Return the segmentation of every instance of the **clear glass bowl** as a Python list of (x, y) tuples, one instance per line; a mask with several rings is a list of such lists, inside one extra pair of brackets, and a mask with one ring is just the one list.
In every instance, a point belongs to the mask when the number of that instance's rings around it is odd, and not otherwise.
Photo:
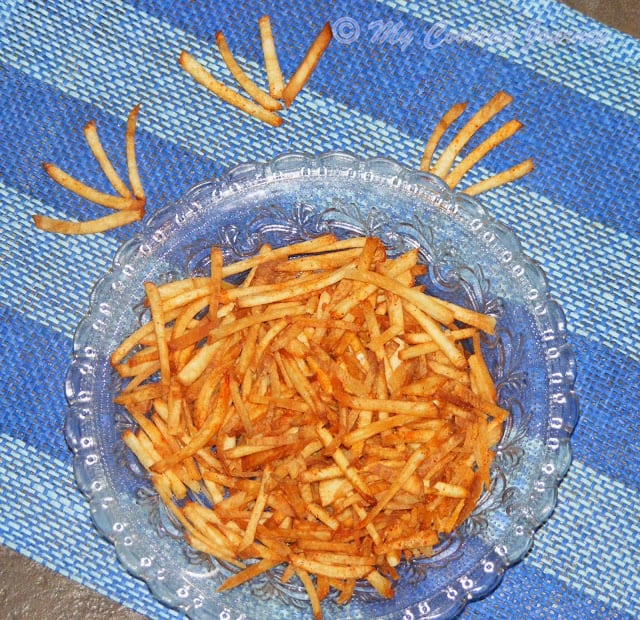
[(565, 338), (565, 319), (559, 305), (550, 298), (544, 274), (532, 260), (524, 256), (514, 234), (490, 217), (477, 200), (451, 192), (437, 176), (406, 169), (387, 159), (360, 159), (341, 152), (315, 156), (288, 153), (271, 161), (237, 166), (218, 179), (195, 186), (177, 203), (158, 211), (147, 223), (142, 233), (120, 247), (110, 271), (98, 282), (91, 296), (90, 310), (77, 329), (72, 363), (65, 382), (69, 409), (65, 435), (75, 455), (75, 470), (79, 486), (89, 499), (96, 528), (114, 544), (123, 566), (146, 582), (158, 600), (195, 618), (309, 618), (310, 608), (300, 583), (281, 584), (275, 571), (221, 595), (215, 590), (233, 569), (186, 546), (176, 522), (167, 514), (143, 471), (121, 441), (121, 432), (134, 424), (112, 400), (121, 383), (107, 360), (116, 345), (146, 317), (142, 302), (144, 280), (159, 282), (208, 272), (209, 248), (213, 243), (221, 247), (227, 261), (254, 254), (263, 243), (280, 246), (332, 231), (340, 237), (359, 235), (379, 236), (394, 253), (417, 246), (428, 271), (424, 284), (430, 292), (498, 317), (496, 335), (483, 340), (484, 352), (498, 389), (500, 403), (512, 411), (492, 467), (492, 484), (469, 519), (441, 545), (436, 556), (403, 565), (393, 600), (382, 600), (369, 586), (359, 586), (350, 604), (341, 607), (330, 600), (323, 603), (324, 618), (451, 618), (459, 614), (468, 601), (487, 595), (498, 585), (506, 568), (520, 560), (531, 546), (535, 530), (548, 518), (556, 502), (558, 484), (571, 462), (570, 436), (579, 414), (574, 390), (575, 360)]

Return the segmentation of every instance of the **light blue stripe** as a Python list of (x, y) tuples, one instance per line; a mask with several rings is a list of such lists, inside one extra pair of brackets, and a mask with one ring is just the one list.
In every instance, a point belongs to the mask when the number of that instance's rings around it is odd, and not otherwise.
[(55, 571), (103, 594), (141, 613), (150, 614), (159, 620), (177, 618), (181, 616), (156, 603), (143, 583), (133, 579), (117, 561), (113, 547), (98, 535), (91, 521), (89, 507), (77, 488), (71, 471), (59, 461), (5, 434), (0, 434), (0, 462), (3, 468), (0, 472), (0, 512), (3, 516), (0, 526), (0, 543), (12, 548)]
[(585, 594), (634, 615), (640, 613), (640, 550), (637, 545), (640, 535), (640, 495), (634, 493), (619, 482), (600, 475), (594, 470), (582, 463), (574, 462), (560, 488), (560, 500), (551, 521), (536, 535), (536, 541), (528, 559), (532, 565)]
[(0, 182), (0, 210), (3, 214), (0, 224), (0, 235), (3, 240), (0, 250), (0, 302), (30, 318), (60, 333), (70, 336), (83, 315), (89, 308), (89, 296), (94, 284), (106, 271), (119, 244), (104, 235), (94, 235), (77, 237), (49, 234), (36, 229), (31, 218), (31, 214), (38, 213), (52, 217), (68, 217), (49, 206)]
[[(305, 88), (296, 101), (295, 119), (275, 132), (257, 122), (255, 133), (246, 131), (246, 118), (199, 87), (186, 75), (180, 80), (180, 70), (173, 62), (183, 46), (212, 68), (221, 64), (211, 53), (209, 44), (167, 26), (152, 16), (140, 15), (134, 34), (131, 24), (117, 18), (126, 7), (116, 3), (94, 2), (91, 9), (101, 15), (101, 25), (111, 36), (99, 37), (92, 31), (78, 31), (79, 7), (65, 7), (70, 12), (53, 18), (44, 11), (38, 14), (38, 32), (23, 36), (20, 23), (14, 24), (7, 48), (7, 59), (22, 71), (119, 116), (142, 94), (145, 106), (140, 122), (145, 129), (166, 140), (205, 154), (215, 160), (222, 151), (233, 161), (250, 160), (256, 157), (256, 144), (260, 145), (261, 157), (271, 157), (282, 152), (282, 144), (295, 144), (298, 149), (321, 151), (346, 142), (353, 145), (352, 152), (361, 155), (392, 153), (397, 161), (416, 166), (424, 144), (387, 124)], [(571, 329), (580, 334), (617, 347), (636, 360), (640, 350), (640, 335), (631, 325), (629, 302), (623, 297), (638, 284), (640, 244), (627, 236), (599, 226), (561, 206), (552, 205), (545, 197), (512, 186), (492, 191), (491, 211), (498, 217), (512, 223), (530, 253), (547, 267), (555, 290), (567, 311)], [(41, 57), (53, 37), (63, 37), (72, 48), (82, 49), (82, 67), (69, 74), (63, 50), (47, 50), (57, 70), (41, 72), (32, 59)], [(113, 62), (123, 67), (136, 67), (135, 74), (125, 68), (129, 78), (117, 90), (101, 72)], [(473, 181), (488, 172), (479, 167), (470, 176)], [(323, 125), (323, 137), (313, 139), (319, 122)], [(621, 280), (628, 282), (626, 290), (617, 285)], [(590, 275), (587, 284), (583, 284), (584, 273)]]
[[(534, 3), (522, 3), (509, 10), (504, 2), (469, 2), (465, 0), (455, 0), (444, 3), (437, 0), (376, 0), (381, 4), (426, 22), (424, 32), (420, 34), (421, 43), (428, 36), (432, 25), (438, 23), (447, 24), (444, 33), (471, 36), (473, 43), (508, 60), (524, 66), (549, 79), (567, 86), (579, 93), (608, 106), (635, 116), (640, 115), (640, 47), (635, 39), (617, 32), (581, 15), (554, 0), (541, 1)], [(600, 46), (578, 40), (581, 33), (598, 31), (606, 37), (606, 42)], [(562, 30), (568, 33), (570, 43), (558, 43), (554, 38)], [(482, 33), (496, 33), (494, 37), (478, 35), (473, 38), (473, 28)], [(438, 37), (434, 33), (430, 40), (432, 44), (445, 40), (443, 35)]]
[(0, 6), (0, 33), (2, 33), (7, 23), (16, 4), (17, 0), (4, 0)]
[[(640, 522), (638, 512), (640, 496), (616, 481), (600, 475), (580, 462), (574, 462), (560, 489), (560, 501), (554, 516), (537, 535), (533, 550), (525, 560), (571, 586), (619, 609), (640, 611), (640, 575), (637, 570), (639, 558), (634, 543), (640, 536)], [(93, 531), (87, 504), (75, 487), (71, 472), (62, 463), (16, 439), (0, 434), (0, 462), (4, 463), (5, 469), (0, 477), (3, 487), (0, 496), (0, 509), (3, 515), (9, 515), (0, 526), (0, 543), (7, 545), (63, 574), (118, 600), (123, 598), (109, 586), (119, 575), (112, 572), (121, 570), (122, 580), (128, 580), (125, 570), (116, 565), (111, 548)], [(126, 603), (138, 611), (149, 613), (149, 603), (132, 604), (132, 599), (127, 598)], [(61, 550), (67, 549), (73, 560), (64, 561), (65, 555)], [(54, 521), (48, 517), (53, 511), (57, 515)], [(133, 582), (138, 591), (143, 589)]]

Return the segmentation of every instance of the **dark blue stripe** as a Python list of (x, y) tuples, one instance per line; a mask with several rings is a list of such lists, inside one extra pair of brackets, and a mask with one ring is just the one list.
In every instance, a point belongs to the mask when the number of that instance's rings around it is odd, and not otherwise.
[[(349, 46), (334, 41), (312, 78), (310, 86), (321, 94), (332, 97), (348, 106), (382, 120), (418, 138), (427, 136), (441, 114), (454, 102), (469, 100), (474, 110), (499, 90), (504, 89), (514, 95), (515, 101), (500, 117), (505, 120), (515, 116), (525, 124), (525, 128), (485, 160), (490, 169), (500, 170), (532, 155), (537, 165), (536, 172), (518, 183), (582, 214), (635, 236), (640, 233), (640, 222), (636, 216), (640, 179), (634, 172), (640, 168), (640, 122), (519, 65), (470, 44), (451, 44), (432, 50), (426, 49), (423, 43), (429, 24), (371, 2), (340, 0), (324, 11), (309, 3), (290, 0), (279, 3), (276, 11), (270, 3), (260, 2), (243, 5), (241, 17), (233, 0), (217, 2), (215, 11), (203, 2), (176, 3), (141, 0), (135, 6), (214, 45), (215, 31), (223, 29), (234, 52), (263, 64), (256, 21), (265, 13), (286, 14), (287, 18), (272, 18), (272, 24), (285, 77), (291, 75), (309, 42), (325, 21), (357, 14), (361, 32), (360, 38)], [(368, 28), (376, 20), (401, 22), (405, 31), (414, 33), (414, 40), (403, 50), (401, 46), (371, 42), (375, 31)], [(415, 161), (403, 163), (418, 165), (420, 154), (416, 153)]]

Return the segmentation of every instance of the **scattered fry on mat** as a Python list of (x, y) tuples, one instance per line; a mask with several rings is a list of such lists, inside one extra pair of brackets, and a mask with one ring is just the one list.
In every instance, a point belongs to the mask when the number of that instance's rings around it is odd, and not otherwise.
[(280, 126), (284, 120), (273, 112), (234, 91), (218, 80), (200, 63), (190, 54), (183, 50), (180, 55), (179, 62), (180, 66), (197, 82), (224, 101), (260, 120), (275, 127)]
[(41, 215), (35, 214), (32, 216), (35, 226), (43, 231), (71, 235), (93, 234), (107, 231), (140, 220), (144, 217), (144, 210), (136, 209), (138, 210), (125, 210), (116, 212), (96, 219), (77, 222), (56, 219)]
[(277, 54), (275, 42), (273, 35), (269, 16), (265, 15), (259, 19), (259, 26), (265, 66), (269, 87), (270, 95), (276, 99), (281, 99), (284, 87), (284, 81)]
[(286, 106), (289, 107), (295, 98), (306, 84), (332, 39), (332, 32), (330, 24), (328, 22), (322, 29), (313, 42), (304, 58), (289, 81), (284, 88), (282, 96)]
[(222, 32), (217, 32), (215, 37), (221, 56), (235, 79), (253, 100), (267, 110), (274, 111), (282, 108), (282, 104), (276, 99), (269, 94), (261, 90), (242, 69), (238, 64), (233, 55)]

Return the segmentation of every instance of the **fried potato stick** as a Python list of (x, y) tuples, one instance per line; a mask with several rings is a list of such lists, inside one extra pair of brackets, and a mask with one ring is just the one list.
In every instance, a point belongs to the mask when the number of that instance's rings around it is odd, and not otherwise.
[(283, 89), (282, 97), (288, 108), (307, 82), (312, 74), (331, 41), (333, 36), (330, 23), (326, 23), (311, 45), (305, 56), (292, 77)]
[(465, 102), (455, 104), (445, 113), (436, 126), (426, 144), (420, 164), (420, 169), (424, 171), (431, 171), (432, 164), (431, 164), (433, 156), (437, 147), (445, 133), (464, 112), (468, 104)]
[(211, 73), (188, 52), (182, 51), (179, 58), (179, 64), (193, 79), (213, 93), (221, 99), (255, 118), (275, 127), (280, 126), (284, 122), (282, 118), (273, 112), (264, 108), (229, 88), (221, 82), (215, 79)]
[(106, 153), (100, 140), (97, 131), (96, 122), (92, 120), (84, 126), (84, 131), (85, 137), (93, 155), (97, 161), (114, 189), (124, 198), (130, 199), (132, 195), (130, 190), (126, 186), (114, 168)]
[(134, 195), (139, 203), (144, 204), (145, 200), (145, 193), (140, 179), (136, 156), (135, 143), (135, 137), (138, 115), (139, 117), (140, 106), (138, 103), (130, 112), (128, 116), (126, 130), (126, 151), (127, 165), (130, 185)]
[(128, 209), (132, 206), (130, 199), (122, 196), (115, 196), (96, 190), (76, 179), (53, 164), (44, 162), (43, 167), (46, 173), (57, 183), (66, 189), (94, 203), (108, 208), (120, 210)]
[(282, 109), (282, 104), (270, 95), (261, 90), (249, 76), (244, 72), (235, 59), (222, 32), (218, 31), (215, 36), (216, 42), (221, 55), (230, 72), (239, 84), (254, 101), (265, 109), (270, 111), (274, 111)]
[(487, 123), (503, 109), (512, 102), (513, 97), (501, 90), (487, 103), (476, 112), (463, 127), (446, 148), (438, 160), (431, 169), (431, 172), (443, 178), (447, 175), (456, 157), (477, 131), (481, 127)]
[(144, 216), (144, 211), (140, 210), (125, 210), (110, 214), (96, 219), (80, 222), (76, 222), (56, 219), (37, 214), (32, 216), (35, 226), (43, 231), (71, 235), (93, 234), (103, 232), (141, 220)]
[(444, 180), (450, 188), (454, 188), (469, 170), (492, 150), (500, 144), (512, 136), (522, 127), (522, 123), (514, 119), (508, 122), (497, 130), (482, 142), (467, 155), (445, 176)]
[(530, 158), (506, 170), (485, 179), (465, 188), (462, 193), (472, 196), (474, 196), (489, 190), (511, 182), (520, 178), (534, 170), (534, 159)]
[(277, 54), (269, 16), (265, 15), (259, 19), (259, 27), (262, 47), (270, 94), (273, 98), (278, 99), (282, 97), (284, 86), (284, 81)]

